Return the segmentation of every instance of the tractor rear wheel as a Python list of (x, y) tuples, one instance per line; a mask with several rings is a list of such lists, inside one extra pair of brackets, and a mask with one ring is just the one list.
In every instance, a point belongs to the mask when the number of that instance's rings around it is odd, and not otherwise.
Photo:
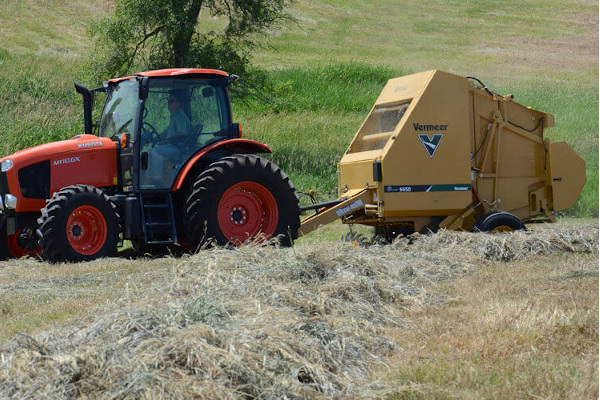
[(44, 257), (50, 261), (89, 261), (115, 254), (120, 232), (119, 219), (115, 206), (103, 192), (95, 187), (83, 185), (76, 185), (64, 188), (54, 195), (41, 211), (41, 216), (38, 220), (39, 227), (38, 232)]
[(503, 211), (494, 211), (486, 214), (477, 220), (473, 228), (473, 232), (488, 232), (495, 233), (510, 232), (525, 229), (525, 226), (519, 218), (513, 214)]
[(260, 157), (252, 155), (233, 155), (212, 163), (197, 179), (192, 188), (186, 204), (186, 231), (192, 248), (196, 249), (203, 244), (213, 242), (219, 245), (233, 244), (237, 246), (249, 240), (257, 239), (263, 241), (276, 237), (281, 245), (291, 246), (298, 235), (300, 209), (298, 199), (293, 185), (285, 173), (273, 163)]

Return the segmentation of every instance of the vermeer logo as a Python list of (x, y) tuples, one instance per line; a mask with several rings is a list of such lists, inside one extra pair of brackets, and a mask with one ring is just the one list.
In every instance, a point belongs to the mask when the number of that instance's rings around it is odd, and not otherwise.
[(434, 134), (433, 137), (429, 137), (429, 135), (425, 134), (418, 134), (418, 136), (425, 148), (430, 157), (432, 159), (441, 141), (443, 134)]
[[(433, 133), (433, 136), (431, 137), (427, 134), (422, 133), (417, 135), (424, 146), (431, 159), (433, 157), (439, 145), (444, 134), (440, 133)], [(427, 124), (413, 123), (413, 127), (415, 131), (435, 132), (446, 131), (448, 130), (448, 124)]]

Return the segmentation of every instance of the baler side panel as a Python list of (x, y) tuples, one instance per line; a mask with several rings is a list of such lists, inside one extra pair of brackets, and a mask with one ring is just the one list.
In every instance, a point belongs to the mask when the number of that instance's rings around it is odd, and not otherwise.
[(338, 166), (339, 176), (338, 182), (339, 196), (344, 196), (347, 191), (364, 189), (367, 183), (373, 184), (373, 162), (380, 159), (385, 148), (394, 140), (404, 124), (404, 118), (413, 111), (412, 99), (420, 96), (434, 71), (429, 71), (409, 76), (391, 79), (386, 84), (367, 117), (354, 137), (346, 153), (342, 158)]
[[(543, 141), (543, 130), (546, 114), (525, 107), (512, 101), (510, 96), (491, 96), (481, 89), (473, 90), (475, 122), (474, 130), (475, 142), (473, 166), (477, 179), (475, 188), (479, 198), (489, 205), (494, 204), (493, 208), (510, 212), (525, 220), (543, 212), (540, 208), (537, 195), (531, 196), (545, 183), (545, 151)], [(537, 204), (530, 204), (533, 200)]]
[(382, 191), (379, 195), (384, 201), (384, 217), (415, 216), (440, 216), (453, 214), (463, 209), (472, 202), (470, 165), (471, 125), (469, 118), (468, 82), (465, 78), (435, 70), (426, 83), (423, 93), (412, 100), (411, 109), (405, 116), (399, 133), (394, 141), (390, 142), (384, 151), (382, 163), (383, 180)]

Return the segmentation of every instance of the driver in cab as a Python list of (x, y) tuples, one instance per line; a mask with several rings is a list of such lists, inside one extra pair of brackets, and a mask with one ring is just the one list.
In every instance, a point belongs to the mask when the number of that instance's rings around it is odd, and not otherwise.
[(181, 156), (184, 149), (177, 146), (184, 143), (186, 138), (192, 132), (193, 128), (189, 118), (184, 112), (182, 107), (183, 101), (181, 93), (176, 90), (170, 90), (167, 102), (167, 107), (170, 113), (170, 121), (168, 126), (158, 137), (155, 147), (149, 150), (149, 167), (148, 169), (150, 182), (153, 182), (153, 186), (161, 187), (169, 183), (177, 172), (175, 169), (177, 162)]
[(170, 121), (168, 127), (161, 135), (162, 141), (159, 141), (159, 146), (170, 139), (189, 134), (192, 130), (192, 126), (189, 118), (184, 112), (182, 108), (182, 101), (181, 94), (176, 91), (170, 91), (169, 96), (167, 101), (170, 114)]

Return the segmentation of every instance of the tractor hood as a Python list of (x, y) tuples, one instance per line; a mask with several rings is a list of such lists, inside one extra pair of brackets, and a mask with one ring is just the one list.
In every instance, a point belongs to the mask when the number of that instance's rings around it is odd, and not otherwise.
[(92, 135), (79, 135), (67, 140), (49, 143), (22, 150), (1, 159), (2, 169), (0, 176), (0, 184), (3, 194), (10, 194), (17, 199), (15, 212), (37, 212), (44, 206), (45, 200), (51, 197), (53, 193), (67, 186), (78, 184), (89, 185), (100, 188), (118, 185), (117, 160), (117, 144), (107, 138), (102, 138)]
[(18, 151), (12, 155), (2, 158), (2, 160), (11, 159), (14, 166), (20, 168), (43, 161), (49, 160), (52, 165), (60, 165), (70, 162), (64, 158), (92, 151), (96, 151), (99, 149), (115, 149), (116, 145), (112, 140), (91, 135), (85, 134), (76, 136), (68, 140), (48, 143)]

